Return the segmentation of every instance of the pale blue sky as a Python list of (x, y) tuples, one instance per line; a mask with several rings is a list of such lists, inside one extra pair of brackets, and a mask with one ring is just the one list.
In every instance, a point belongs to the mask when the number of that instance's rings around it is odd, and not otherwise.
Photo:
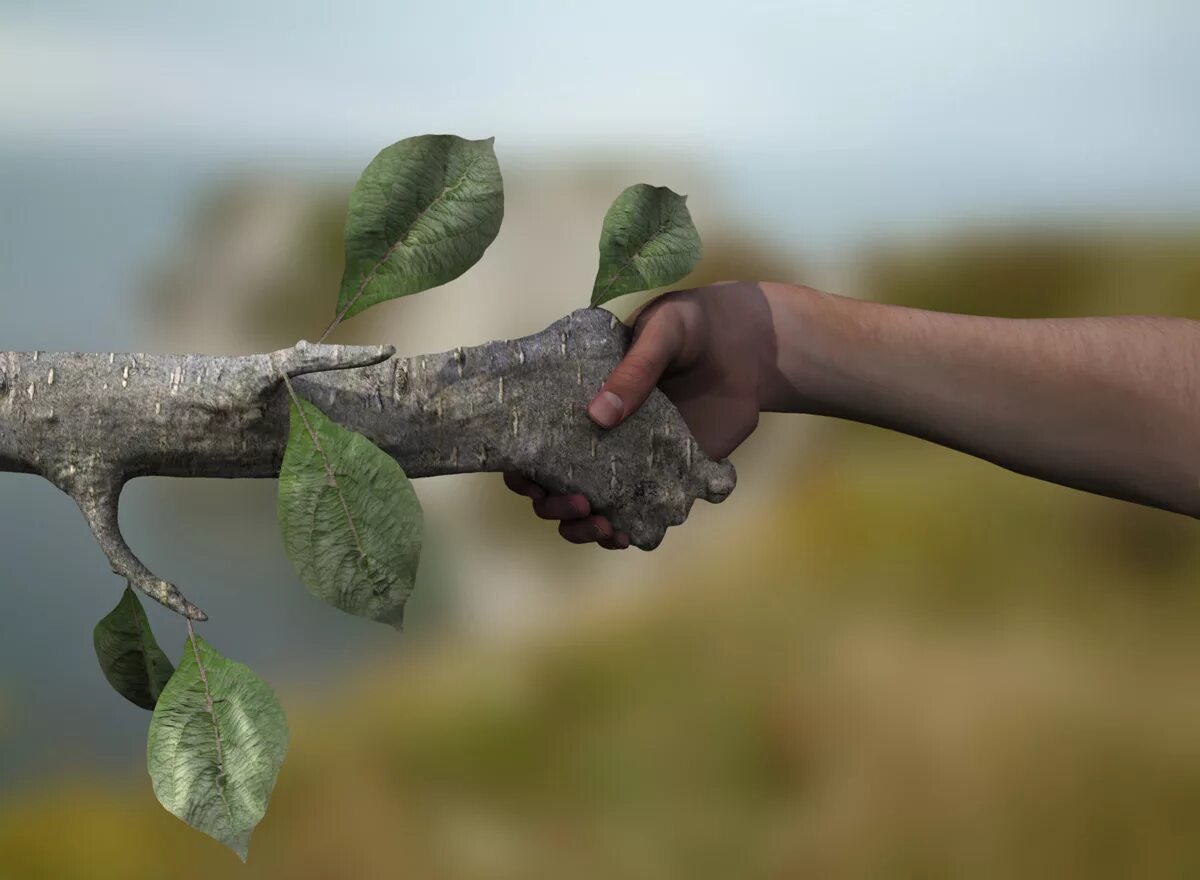
[(91, 154), (167, 152), (213, 162), (318, 162), (352, 175), (381, 146), (407, 134), (438, 131), (496, 138), (503, 161), (563, 160), (607, 154), (668, 153), (704, 168), (729, 196), (730, 209), (768, 234), (816, 248), (982, 221), (1130, 213), (1179, 216), (1200, 214), (1200, 5), (1192, 0), (1071, 0), (859, 2), (530, 2), (317, 3), (306, 0), (204, 3), (41, 0), (35, 6), (0, 3), (0, 147), (25, 151), (86, 148)]
[(1072, 0), (990, 3), (937, 0), (859, 3), (773, 2), (432, 2), (416, 3), (214, 2), (206, 3), (43, 1), (0, 6), (0, 131), (11, 146), (50, 141), (226, 153), (361, 156), (403, 132), (452, 131), (468, 135), (494, 135), (511, 155), (628, 148), (683, 151), (741, 174), (750, 156), (763, 186), (787, 171), (918, 175), (925, 184), (983, 176), (996, 194), (1032, 175), (1042, 187), (1061, 177), (1066, 188), (1177, 190), (1200, 182), (1200, 5), (1190, 0)]

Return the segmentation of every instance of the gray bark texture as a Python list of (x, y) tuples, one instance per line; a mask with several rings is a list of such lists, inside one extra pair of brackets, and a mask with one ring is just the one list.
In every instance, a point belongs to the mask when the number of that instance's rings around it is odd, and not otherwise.
[(599, 430), (586, 415), (586, 403), (629, 346), (630, 330), (604, 309), (580, 309), (533, 336), (401, 359), (389, 348), (301, 344), (275, 353), (243, 356), (47, 353), (0, 353), (0, 470), (43, 475), (77, 502), (115, 572), (156, 600), (193, 620), (207, 617), (172, 584), (151, 573), (128, 548), (118, 528), (118, 497), (126, 481), (141, 476), (260, 478), (277, 477), (288, 438), (288, 400), (282, 377), (292, 378), (295, 391), (344, 426), (365, 435), (399, 462), (410, 477), (518, 470), (556, 493), (580, 492), (640, 549), (654, 549), (670, 526), (683, 523), (696, 497), (719, 503), (735, 488), (735, 472), (728, 460), (712, 461), (701, 451), (673, 404), (657, 390), (634, 416), (612, 431)]

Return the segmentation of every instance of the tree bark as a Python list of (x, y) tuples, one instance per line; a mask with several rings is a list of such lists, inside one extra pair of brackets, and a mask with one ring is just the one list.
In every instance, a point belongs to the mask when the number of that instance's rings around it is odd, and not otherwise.
[(296, 391), (342, 425), (365, 435), (398, 461), (410, 477), (517, 469), (555, 492), (581, 492), (642, 550), (658, 546), (668, 527), (684, 522), (696, 497), (719, 503), (735, 488), (733, 465), (704, 456), (671, 402), (657, 390), (636, 414), (612, 432), (599, 430), (586, 416), (586, 403), (629, 345), (631, 331), (605, 310), (585, 308), (532, 336), (410, 358), (396, 358), (392, 348), (300, 344), (276, 353), (236, 357), (126, 354), (0, 353), (0, 471), (40, 474), (75, 499), (116, 572), (148, 595), (191, 619), (207, 617), (173, 585), (150, 572), (125, 544), (117, 524), (118, 497), (126, 481), (141, 476), (264, 478), (278, 475), (288, 434), (288, 399), (281, 377), (289, 375)]

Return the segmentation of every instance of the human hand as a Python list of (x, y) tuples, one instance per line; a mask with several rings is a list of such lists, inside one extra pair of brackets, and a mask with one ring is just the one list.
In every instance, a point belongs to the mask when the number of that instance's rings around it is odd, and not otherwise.
[[(752, 282), (732, 282), (667, 294), (648, 305), (637, 318), (632, 345), (588, 406), (588, 415), (604, 429), (612, 429), (636, 412), (656, 385), (674, 402), (702, 450), (712, 459), (724, 458), (752, 433), (758, 422), (762, 386), (774, 372), (776, 346), (770, 308), (762, 285)], [(508, 488), (533, 500), (534, 512), (541, 518), (560, 521), (559, 534), (572, 543), (596, 543), (607, 549), (627, 549), (630, 536), (614, 530), (607, 518), (592, 513), (588, 499), (581, 494), (549, 495), (541, 486), (515, 471), (503, 475)]]

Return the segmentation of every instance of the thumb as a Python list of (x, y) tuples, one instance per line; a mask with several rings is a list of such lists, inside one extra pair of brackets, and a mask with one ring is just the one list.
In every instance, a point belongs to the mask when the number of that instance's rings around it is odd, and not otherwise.
[(588, 407), (589, 416), (601, 427), (613, 428), (634, 413), (643, 403), (682, 348), (682, 328), (669, 311), (660, 309), (650, 314), (640, 327), (628, 352), (610, 374)]

